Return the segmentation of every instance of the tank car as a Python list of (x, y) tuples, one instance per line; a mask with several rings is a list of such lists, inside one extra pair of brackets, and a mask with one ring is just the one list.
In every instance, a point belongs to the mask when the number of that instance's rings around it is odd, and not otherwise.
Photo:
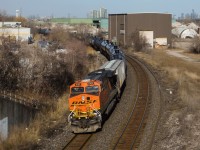
[(101, 49), (101, 43), (103, 39), (95, 36), (96, 37), (93, 37), (91, 41), (91, 45), (95, 50), (100, 51)]
[(124, 54), (121, 49), (117, 46), (114, 46), (114, 48), (113, 59), (117, 59), (122, 60), (125, 62), (125, 58)]
[(83, 79), (76, 82), (70, 86), (69, 107), (70, 113), (68, 117), (68, 121), (70, 124), (71, 128), (74, 133), (79, 133), (94, 132), (102, 128), (102, 121), (106, 115), (110, 114), (110, 113), (121, 94), (121, 88), (125, 82), (126, 76), (125, 69), (125, 65), (124, 61), (120, 60), (113, 60), (107, 62), (103, 65), (97, 70), (90, 73)]

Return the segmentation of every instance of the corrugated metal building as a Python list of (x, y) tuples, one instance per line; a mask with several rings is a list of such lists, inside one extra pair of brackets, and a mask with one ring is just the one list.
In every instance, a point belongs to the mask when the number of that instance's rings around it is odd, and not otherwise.
[(167, 43), (167, 44), (171, 44), (172, 15), (171, 14), (159, 13), (142, 13), (128, 14), (124, 13), (126, 14), (109, 14), (109, 29), (108, 27), (109, 33), (109, 39), (115, 41), (119, 44), (125, 45), (130, 44), (131, 40), (131, 36), (134, 32), (138, 31), (143, 34), (147, 39), (149, 41), (150, 45), (154, 43), (155, 43), (156, 39), (163, 39), (168, 42)]

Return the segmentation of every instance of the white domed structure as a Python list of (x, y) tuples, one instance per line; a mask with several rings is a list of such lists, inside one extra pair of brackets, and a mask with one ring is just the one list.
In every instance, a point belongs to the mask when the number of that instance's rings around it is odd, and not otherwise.
[(189, 29), (184, 27), (180, 27), (178, 28), (172, 29), (172, 34), (179, 38), (185, 38), (183, 39), (188, 38), (193, 38), (199, 35), (197, 33), (194, 29)]

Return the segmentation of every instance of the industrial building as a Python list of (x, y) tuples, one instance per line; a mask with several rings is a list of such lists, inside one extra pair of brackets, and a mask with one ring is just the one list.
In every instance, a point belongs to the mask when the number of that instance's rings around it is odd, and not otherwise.
[(139, 32), (139, 35), (146, 37), (147, 41), (152, 48), (156, 43), (157, 43), (161, 45), (167, 45), (171, 44), (171, 38), (172, 20), (172, 16), (171, 14), (163, 13), (141, 13), (129, 14), (126, 13), (122, 14), (109, 14), (109, 29), (108, 27), (109, 35), (109, 39), (118, 43), (119, 44), (124, 45), (131, 44), (131, 38), (133, 33), (135, 32)]
[(3, 37), (1, 36), (8, 37), (13, 37), (17, 40), (24, 41), (28, 41), (28, 39), (31, 35), (31, 30), (32, 29), (28, 28), (21, 27), (21, 22), (0, 22), (0, 36)]

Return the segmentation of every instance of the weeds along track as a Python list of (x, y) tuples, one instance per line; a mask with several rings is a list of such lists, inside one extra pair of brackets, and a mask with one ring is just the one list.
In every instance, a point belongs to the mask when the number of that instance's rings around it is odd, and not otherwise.
[(94, 134), (76, 134), (63, 149), (64, 150), (78, 150), (82, 149), (92, 136)]
[(134, 69), (136, 73), (137, 81), (137, 96), (135, 102), (131, 111), (131, 114), (121, 134), (113, 149), (133, 149), (138, 148), (140, 142), (141, 136), (142, 131), (145, 125), (145, 115), (148, 109), (150, 87), (150, 82), (148, 78), (148, 76), (146, 72), (139, 62), (134, 58), (130, 56), (126, 55), (126, 59)]

